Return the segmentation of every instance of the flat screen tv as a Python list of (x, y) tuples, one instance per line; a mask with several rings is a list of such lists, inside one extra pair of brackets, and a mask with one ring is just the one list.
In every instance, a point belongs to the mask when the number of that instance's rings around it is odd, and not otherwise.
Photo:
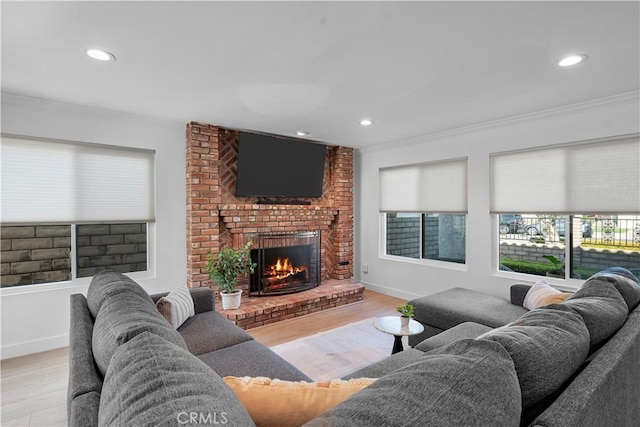
[(281, 138), (268, 135), (245, 132), (239, 132), (239, 147), (237, 173), (236, 195), (244, 197), (287, 198), (317, 198), (322, 196), (323, 183), (326, 149), (325, 145), (300, 140)]

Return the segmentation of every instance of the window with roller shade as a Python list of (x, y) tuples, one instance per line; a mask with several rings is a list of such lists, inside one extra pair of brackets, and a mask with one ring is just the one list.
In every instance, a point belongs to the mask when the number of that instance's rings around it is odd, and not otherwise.
[(154, 181), (154, 152), (120, 147), (2, 135), (2, 208), (0, 216), (2, 223), (2, 287), (72, 280), (77, 277), (88, 277), (103, 269), (125, 272), (148, 271), (148, 230), (155, 220)]
[[(583, 279), (600, 270), (612, 266), (623, 266), (640, 276), (640, 139), (637, 134), (516, 152), (494, 154), (491, 158), (491, 211), (497, 217), (500, 269), (532, 274), (570, 279)], [(514, 216), (520, 218), (516, 226), (512, 220)]]

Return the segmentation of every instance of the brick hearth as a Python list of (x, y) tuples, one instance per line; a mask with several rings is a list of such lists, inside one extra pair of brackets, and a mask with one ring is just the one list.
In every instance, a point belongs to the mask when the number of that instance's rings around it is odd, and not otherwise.
[(220, 300), (216, 301), (216, 310), (243, 329), (248, 329), (302, 316), (324, 310), (356, 302), (363, 301), (364, 286), (349, 280), (328, 280), (318, 287), (299, 293), (267, 297), (243, 297), (241, 307), (235, 310), (221, 310)]
[[(212, 125), (190, 122), (186, 128), (187, 161), (187, 286), (192, 287), (208, 286), (217, 291), (217, 286), (209, 280), (207, 273), (202, 271), (209, 253), (216, 254), (223, 247), (238, 248), (254, 238), (256, 233), (307, 231), (321, 231), (321, 287), (297, 294), (276, 297), (261, 297), (254, 303), (252, 298), (243, 299), (243, 307), (249, 311), (230, 315), (246, 317), (232, 319), (243, 326), (281, 320), (317, 310), (319, 301), (314, 300), (322, 297), (322, 307), (347, 303), (361, 299), (362, 289), (359, 298), (342, 295), (336, 296), (325, 287), (353, 277), (353, 148), (328, 145), (326, 153), (323, 193), (320, 198), (303, 199), (310, 205), (258, 204), (257, 198), (235, 196), (238, 149), (238, 132)], [(266, 308), (256, 309), (255, 314), (250, 314), (254, 304), (264, 304), (272, 298), (277, 298), (282, 301)], [(248, 293), (248, 280), (240, 281), (239, 287)], [(331, 295), (317, 295), (310, 292), (326, 292)], [(248, 321), (252, 318), (261, 320)]]

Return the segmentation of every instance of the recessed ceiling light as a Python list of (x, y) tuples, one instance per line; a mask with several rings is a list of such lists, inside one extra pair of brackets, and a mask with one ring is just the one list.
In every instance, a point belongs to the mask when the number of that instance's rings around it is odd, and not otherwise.
[(360, 125), (365, 126), (369, 126), (373, 124), (373, 121), (369, 119), (364, 119), (360, 121)]
[(579, 64), (579, 63), (583, 62), (588, 58), (587, 55), (581, 54), (577, 55), (570, 55), (562, 58), (554, 63), (559, 67), (568, 67)]
[(296, 134), (298, 136), (302, 136), (300, 137), (308, 135), (310, 133), (303, 131), (297, 131)]
[(94, 59), (101, 61), (113, 61), (115, 60), (115, 56), (108, 52), (98, 49), (90, 49), (86, 51), (87, 55)]

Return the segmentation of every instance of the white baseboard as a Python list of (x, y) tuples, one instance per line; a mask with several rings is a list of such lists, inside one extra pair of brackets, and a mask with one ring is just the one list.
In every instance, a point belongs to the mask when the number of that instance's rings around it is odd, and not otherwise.
[(361, 280), (357, 281), (364, 285), (366, 289), (368, 289), (380, 293), (398, 298), (409, 300), (423, 296), (416, 294), (412, 293), (372, 283)]
[(69, 335), (67, 334), (62, 335), (36, 340), (2, 346), (0, 350), (0, 358), (2, 360), (51, 350), (69, 346)]

